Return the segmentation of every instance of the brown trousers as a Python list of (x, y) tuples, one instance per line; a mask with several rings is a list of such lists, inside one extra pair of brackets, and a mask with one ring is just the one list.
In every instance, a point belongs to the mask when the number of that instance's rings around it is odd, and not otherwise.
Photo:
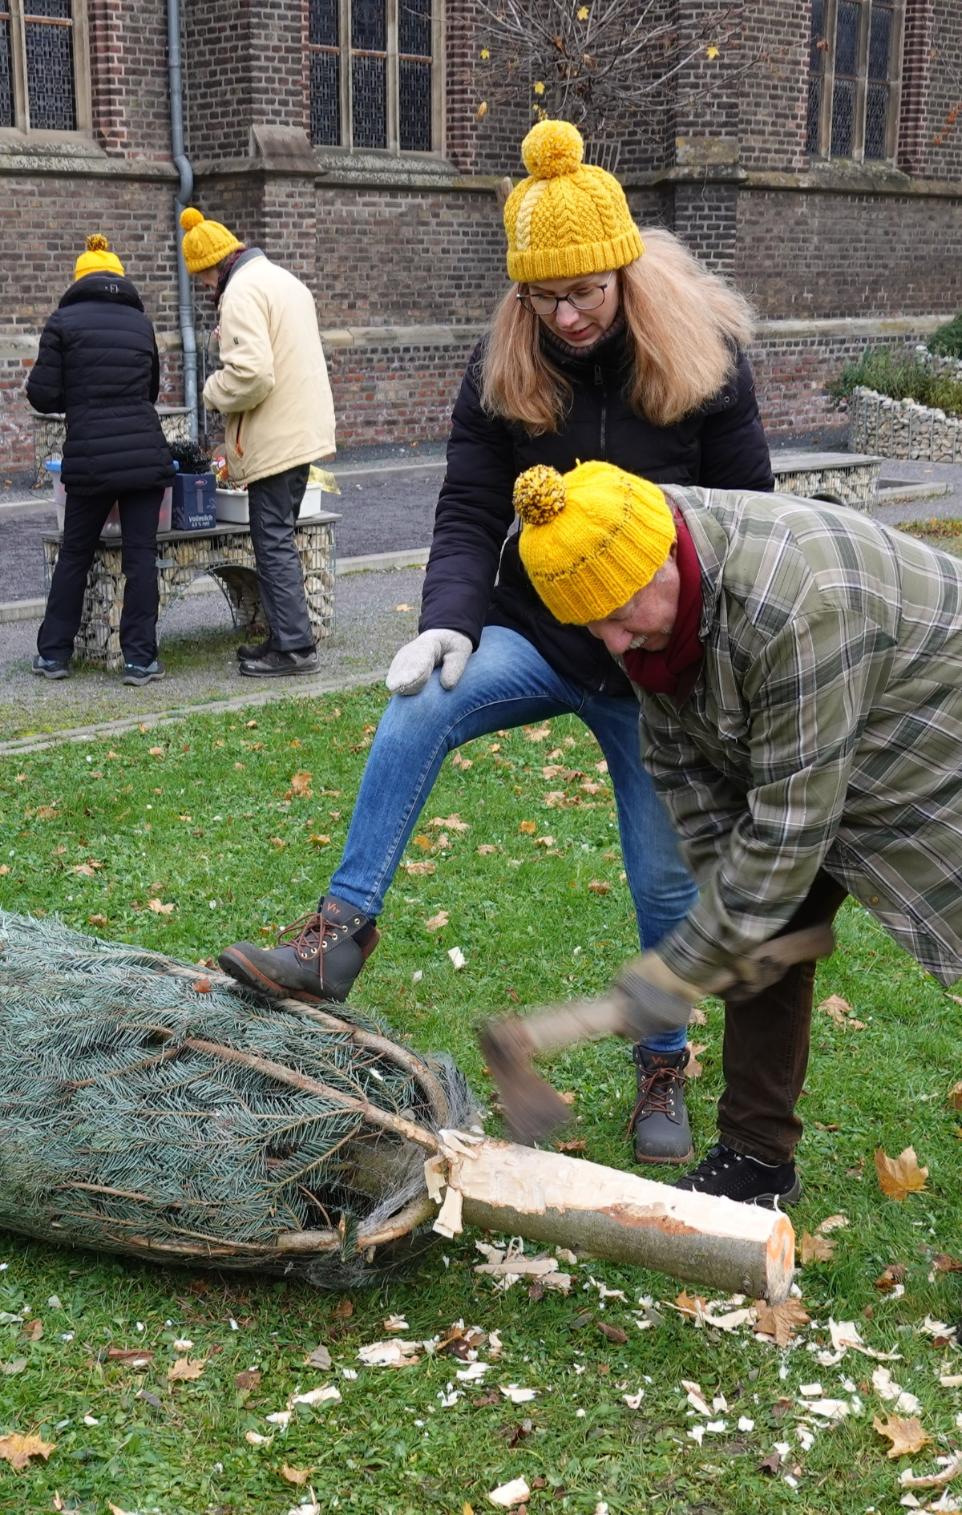
[[(723, 1058), (725, 1086), (719, 1105), (719, 1130), (721, 1141), (735, 1151), (774, 1163), (790, 1162), (802, 1133), (802, 1123), (794, 1111), (802, 1090), (808, 1062), (815, 973), (815, 962), (793, 966), (775, 985), (739, 1003), (726, 1000)], [(780, 934), (824, 922), (831, 924), (848, 891), (821, 870), (802, 904)]]

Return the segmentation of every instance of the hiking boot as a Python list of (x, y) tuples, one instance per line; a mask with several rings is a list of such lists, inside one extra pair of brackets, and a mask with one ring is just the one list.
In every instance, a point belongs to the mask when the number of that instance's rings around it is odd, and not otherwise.
[(280, 932), (277, 946), (268, 950), (247, 942), (236, 943), (221, 953), (218, 960), (223, 970), (245, 986), (274, 997), (291, 997), (310, 1002), (344, 1001), (380, 936), (371, 918), (331, 894), (322, 899), (320, 912), (305, 916)]
[(271, 634), (269, 633), (261, 642), (242, 644), (236, 648), (236, 655), (239, 661), (256, 661), (262, 659), (271, 651), (273, 646)]
[(699, 1164), (673, 1186), (707, 1195), (726, 1197), (736, 1201), (772, 1207), (796, 1202), (801, 1196), (801, 1184), (797, 1176), (794, 1162), (771, 1164), (750, 1156), (738, 1153), (719, 1142), (712, 1147)]
[(312, 674), (319, 671), (319, 662), (315, 647), (297, 650), (283, 651), (272, 648), (259, 657), (240, 661), (239, 670), (242, 675), (256, 677), (278, 677), (302, 674)]
[(70, 676), (69, 662), (55, 659), (48, 659), (37, 653), (32, 660), (31, 670), (34, 674), (51, 679), (63, 679)]
[(141, 686), (165, 677), (166, 671), (162, 664), (155, 660), (147, 665), (141, 665), (125, 662), (122, 680), (123, 685)]
[(637, 1083), (637, 1100), (629, 1122), (629, 1133), (633, 1132), (635, 1157), (639, 1163), (681, 1164), (691, 1160), (693, 1152), (684, 1088), (684, 1070), (688, 1061), (687, 1047), (674, 1054), (647, 1053), (639, 1043), (633, 1049)]

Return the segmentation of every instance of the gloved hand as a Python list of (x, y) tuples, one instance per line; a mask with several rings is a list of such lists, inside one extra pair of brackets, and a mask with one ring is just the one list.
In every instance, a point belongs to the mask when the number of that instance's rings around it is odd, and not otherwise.
[(386, 684), (391, 694), (412, 695), (422, 690), (435, 667), (441, 665), (440, 682), (444, 689), (450, 690), (459, 682), (473, 649), (471, 639), (457, 631), (435, 628), (424, 632), (397, 651), (387, 675)]
[(708, 992), (683, 980), (668, 967), (655, 951), (648, 951), (624, 964), (614, 983), (615, 1003), (621, 1001), (621, 1023), (617, 1028), (620, 1034), (637, 1041), (645, 1041), (649, 1036), (676, 1029), (688, 1023), (691, 1007)]

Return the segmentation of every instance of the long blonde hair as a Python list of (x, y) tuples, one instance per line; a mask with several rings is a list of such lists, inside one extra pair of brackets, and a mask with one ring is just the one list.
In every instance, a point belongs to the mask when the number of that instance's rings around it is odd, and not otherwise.
[[(721, 276), (708, 271), (667, 229), (642, 229), (645, 253), (618, 272), (622, 313), (634, 356), (633, 375), (626, 394), (633, 409), (657, 425), (670, 426), (700, 406), (722, 387), (733, 371), (736, 346), (745, 347), (753, 336), (754, 315), (748, 301)], [(500, 303), (492, 319), (481, 370), (481, 399), (487, 413), (524, 424), (533, 435), (559, 430), (571, 399), (571, 383), (541, 348), (539, 318), (522, 306), (513, 287)]]

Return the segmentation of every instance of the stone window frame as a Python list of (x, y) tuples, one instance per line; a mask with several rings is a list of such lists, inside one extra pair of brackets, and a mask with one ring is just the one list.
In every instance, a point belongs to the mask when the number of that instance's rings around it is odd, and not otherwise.
[[(431, 45), (431, 145), (429, 149), (402, 148), (399, 139), (398, 61), (400, 56), (398, 45), (398, 9), (405, 0), (384, 0), (386, 15), (386, 145), (379, 147), (355, 146), (353, 139), (352, 83), (351, 0), (336, 0), (339, 20), (338, 33), (340, 40), (337, 50), (341, 61), (339, 76), (340, 140), (337, 144), (313, 142), (314, 149), (326, 153), (356, 156), (370, 153), (398, 158), (437, 158), (445, 153), (444, 66), (445, 53), (444, 46), (445, 0), (432, 0)], [(308, 60), (313, 52), (334, 50), (309, 42), (308, 6), (305, 2), (305, 31)], [(310, 70), (308, 70), (308, 90), (310, 90)]]
[[(870, 159), (865, 158), (866, 105), (868, 92), (869, 46), (873, 3), (882, 5), (882, 0), (822, 0), (823, 10), (822, 36), (817, 43), (813, 33), (809, 80), (810, 102), (816, 86), (821, 90), (814, 122), (810, 114), (806, 150), (812, 160), (894, 163), (897, 156), (902, 80), (906, 0), (884, 0), (884, 8), (893, 11), (887, 78), (888, 102), (883, 153)], [(854, 78), (854, 112), (851, 153), (833, 154), (832, 147), (838, 5), (850, 3), (859, 6), (860, 19)], [(820, 70), (816, 68), (816, 57), (822, 62)]]
[[(30, 0), (0, 0), (0, 16), (9, 21), (12, 72), (13, 124), (0, 123), (0, 140), (23, 135), (42, 136), (53, 141), (62, 139), (74, 141), (79, 136), (89, 136), (92, 131), (92, 118), (88, 21), (86, 0), (72, 0), (70, 19), (32, 14)], [(75, 115), (75, 126), (70, 130), (31, 125), (27, 81), (26, 22), (32, 25), (68, 26), (72, 33), (72, 56)]]

